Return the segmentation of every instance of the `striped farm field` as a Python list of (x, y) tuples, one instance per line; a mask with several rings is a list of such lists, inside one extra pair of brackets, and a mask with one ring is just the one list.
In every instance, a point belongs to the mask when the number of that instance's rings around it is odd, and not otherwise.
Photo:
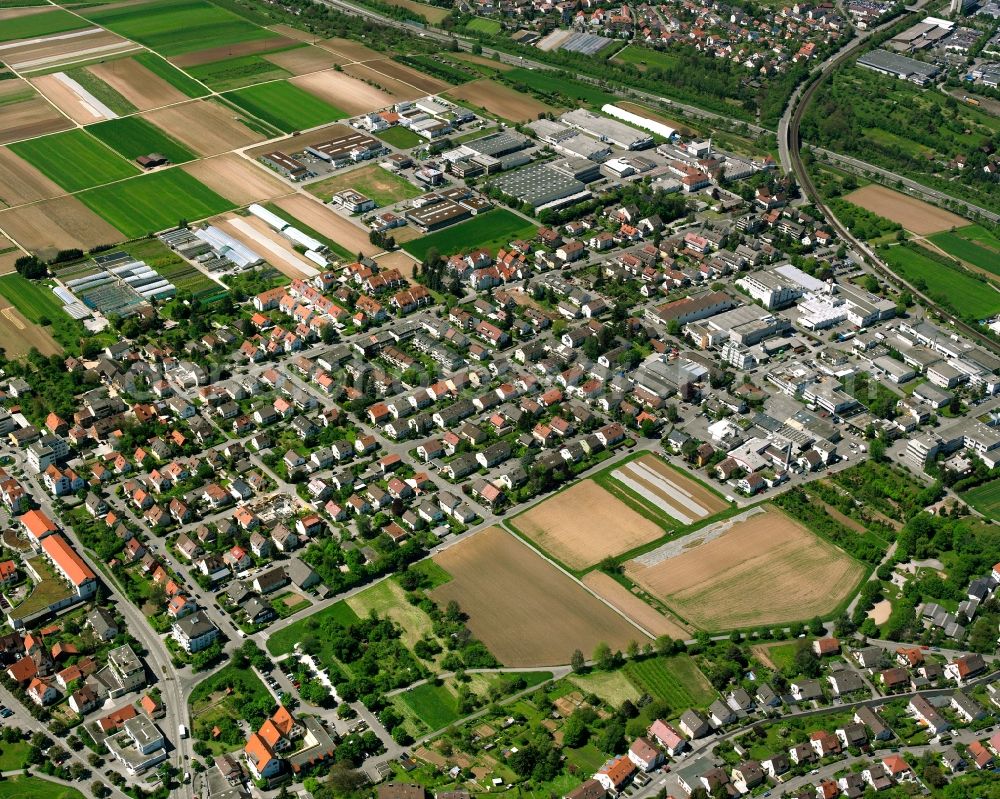
[(119, 180), (138, 174), (139, 169), (125, 160), (104, 144), (84, 130), (76, 129), (15, 143), (9, 146), (13, 152), (36, 168), (46, 176), (67, 191), (73, 192)]
[(668, 658), (657, 657), (643, 660), (630, 661), (625, 668), (625, 673), (637, 688), (656, 699), (666, 702), (673, 708), (704, 707), (711, 703), (716, 694), (708, 680), (691, 658), (685, 654)]
[[(996, 275), (1000, 276), (1000, 241), (993, 239), (994, 247), (989, 246), (990, 240), (980, 236), (979, 241), (966, 237), (960, 229), (953, 232), (943, 232), (930, 236), (929, 240), (943, 251), (960, 260)], [(985, 229), (981, 229), (983, 233), (989, 234)]]
[(87, 128), (89, 132), (126, 158), (130, 160), (153, 153), (163, 154), (172, 163), (182, 163), (193, 160), (197, 156), (179, 142), (146, 120), (138, 116), (129, 116), (92, 125)]
[(319, 126), (349, 116), (344, 111), (320, 100), (311, 94), (285, 81), (277, 81), (244, 88), (225, 93), (223, 97), (249, 113), (285, 132), (291, 132)]
[(168, 169), (111, 185), (88, 190), (77, 197), (95, 212), (131, 239), (175, 226), (182, 219), (193, 221), (216, 215), (234, 209), (234, 205), (180, 169)]

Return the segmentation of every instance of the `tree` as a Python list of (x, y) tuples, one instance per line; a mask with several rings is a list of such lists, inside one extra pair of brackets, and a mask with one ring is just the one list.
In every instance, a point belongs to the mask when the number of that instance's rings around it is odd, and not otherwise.
[(585, 667), (585, 659), (583, 654), (579, 649), (575, 649), (571, 657), (571, 667), (573, 672), (578, 673), (582, 671)]
[(563, 745), (572, 748), (576, 748), (585, 744), (589, 735), (589, 731), (583, 715), (578, 709), (568, 718), (563, 728)]
[(823, 621), (819, 616), (815, 616), (809, 623), (810, 633), (814, 636), (824, 636), (826, 631)]
[(598, 669), (605, 670), (609, 670), (613, 664), (613, 656), (610, 648), (607, 643), (602, 642), (597, 645), (594, 651), (592, 659)]

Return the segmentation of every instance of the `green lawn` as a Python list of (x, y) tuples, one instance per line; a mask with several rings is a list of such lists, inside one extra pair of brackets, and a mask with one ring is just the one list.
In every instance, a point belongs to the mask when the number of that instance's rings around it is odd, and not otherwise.
[(380, 206), (386, 206), (402, 200), (416, 197), (424, 193), (421, 189), (403, 178), (396, 175), (376, 164), (369, 164), (308, 185), (308, 191), (328, 203), (333, 195), (345, 189), (353, 189), (371, 198)]
[(41, 318), (46, 317), (51, 320), (57, 319), (63, 313), (62, 309), (63, 305), (53, 293), (47, 285), (26, 279), (17, 273), (0, 277), (0, 294), (8, 300), (28, 319), (33, 322), (38, 323)]
[(160, 56), (152, 52), (146, 51), (131, 57), (137, 62), (174, 87), (189, 97), (198, 98), (205, 96), (209, 93), (203, 86)]
[(283, 81), (278, 81), (248, 87), (225, 93), (223, 97), (249, 113), (285, 132), (291, 132), (314, 127), (349, 116), (346, 112), (328, 104), (298, 87)]
[(625, 668), (625, 673), (632, 682), (645, 693), (657, 699), (667, 702), (672, 708), (681, 710), (691, 707), (706, 707), (717, 697), (715, 692), (692, 658), (685, 655), (680, 655), (669, 658), (658, 657), (639, 661), (630, 661)]
[(444, 686), (437, 686), (430, 683), (426, 683), (411, 690), (406, 691), (399, 696), (400, 702), (404, 704), (432, 731), (440, 729), (460, 718), (456, 696)]
[(117, 33), (141, 43), (165, 56), (172, 56), (242, 42), (267, 38), (276, 35), (206, 0), (157, 0), (156, 2), (108, 8), (104, 10), (81, 11), (86, 17)]
[(500, 22), (494, 20), (482, 18), (475, 18), (466, 25), (467, 29), (481, 32), (489, 34), (494, 34), (498, 33), (502, 30), (502, 26)]
[(481, 248), (487, 249), (494, 253), (501, 248), (507, 247), (509, 242), (516, 239), (529, 239), (534, 237), (537, 227), (532, 223), (506, 209), (495, 209), (478, 215), (470, 220), (404, 243), (401, 247), (421, 261), (430, 249), (435, 248), (444, 256)]
[(62, 9), (55, 9), (6, 19), (0, 27), (0, 42), (45, 36), (89, 27), (86, 21)]
[(0, 799), (84, 799), (84, 794), (74, 788), (69, 788), (39, 777), (13, 777), (0, 781)]
[(217, 91), (225, 91), (243, 87), (250, 84), (290, 77), (292, 73), (255, 54), (227, 59), (189, 68), (188, 71), (191, 75)]
[(962, 499), (988, 518), (995, 519), (1000, 518), (1000, 478), (974, 488), (960, 495)]
[(587, 674), (572, 675), (568, 678), (569, 682), (579, 688), (585, 693), (592, 693), (604, 701), (616, 707), (620, 706), (626, 699), (634, 703), (638, 700), (643, 692), (630, 680), (622, 670), (610, 672), (595, 671)]
[(408, 571), (420, 574), (424, 580), (424, 589), (431, 590), (450, 581), (452, 576), (431, 558), (427, 558), (414, 564), (408, 568)]
[(955, 234), (963, 238), (977, 243), (986, 248), (998, 253), (1000, 253), (1000, 238), (982, 226), (977, 224), (974, 224), (955, 229)]
[(130, 238), (137, 238), (146, 234), (176, 226), (181, 219), (192, 221), (202, 219), (234, 209), (234, 205), (180, 169), (173, 168), (142, 176), (108, 186), (93, 189), (80, 193), (77, 197), (103, 218)]
[(13, 151), (67, 191), (74, 192), (130, 177), (139, 173), (138, 167), (124, 160), (112, 150), (83, 130), (74, 129), (8, 145)]
[(671, 68), (675, 66), (678, 60), (678, 56), (665, 52), (632, 44), (615, 55), (612, 61), (633, 65), (641, 69), (648, 67), (653, 67), (663, 69)]
[[(991, 249), (961, 235), (960, 230), (954, 233), (948, 232), (937, 233), (929, 237), (932, 242), (950, 255), (975, 266), (1000, 276), (1000, 249)], [(984, 228), (983, 233), (989, 233)]]
[(270, 633), (266, 645), (269, 652), (273, 655), (282, 655), (293, 651), (294, 646), (326, 620), (332, 620), (345, 627), (359, 620), (357, 614), (343, 600), (327, 607), (320, 611), (281, 629)]
[(189, 700), (193, 713), (196, 714), (203, 710), (206, 705), (210, 704), (209, 698), (214, 693), (230, 688), (241, 697), (249, 701), (254, 701), (267, 698), (269, 693), (261, 681), (251, 669), (228, 665), (196, 685), (191, 692)]
[(402, 149), (408, 149), (416, 146), (424, 141), (418, 134), (407, 128), (397, 125), (375, 134), (377, 138), (381, 139), (390, 145)]
[(963, 316), (972, 316), (978, 319), (984, 319), (1000, 312), (1000, 292), (995, 291), (987, 284), (957, 269), (950, 268), (924, 254), (924, 249), (899, 246), (893, 246), (878, 251), (888, 265), (910, 282), (923, 281), (927, 286), (926, 292), (931, 298), (948, 306)]
[(578, 748), (567, 748), (565, 752), (567, 759), (570, 764), (575, 765), (579, 773), (588, 774), (592, 774), (599, 770), (607, 759), (607, 755), (593, 743), (588, 743), (583, 746)]
[[(284, 618), (306, 608), (311, 604), (308, 599), (302, 598), (292, 592), (289, 592), (282, 595), (273, 600), (272, 605), (280, 617)], [(293, 601), (293, 597), (299, 597), (297, 601)], [(291, 600), (294, 604), (288, 604)]]
[(31, 748), (30, 744), (26, 741), (11, 743), (0, 743), (0, 771), (12, 771), (24, 767), (27, 756)]
[(138, 116), (130, 116), (94, 124), (86, 128), (89, 132), (129, 160), (153, 153), (159, 153), (165, 156), (173, 163), (182, 163), (196, 159), (196, 155), (150, 122)]

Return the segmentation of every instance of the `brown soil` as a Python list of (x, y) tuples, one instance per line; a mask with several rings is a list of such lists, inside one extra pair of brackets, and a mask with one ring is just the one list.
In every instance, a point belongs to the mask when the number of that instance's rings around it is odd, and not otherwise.
[(468, 62), (485, 66), (504, 72), (514, 69), (514, 66), (497, 61), (487, 57), (464, 52), (448, 53), (448, 58), (453, 58)]
[(61, 195), (66, 192), (31, 165), (6, 148), (0, 148), (0, 206), (9, 207)]
[(868, 617), (872, 619), (876, 625), (881, 625), (886, 623), (890, 618), (892, 610), (892, 603), (888, 600), (882, 600), (874, 605), (868, 612)]
[(256, 158), (264, 154), (277, 150), (287, 153), (300, 152), (306, 147), (315, 145), (354, 132), (350, 127), (339, 123), (335, 123), (297, 136), (289, 136), (245, 151), (251, 157)]
[(7, 45), (1, 52), (3, 61), (17, 70), (39, 69), (100, 56), (107, 56), (127, 50), (138, 49), (135, 44), (106, 30), (95, 28), (94, 30), (66, 39), (59, 39), (43, 42), (29, 41), (13, 47)]
[(8, 301), (0, 295), (0, 341), (7, 357), (21, 357), (27, 355), (33, 347), (45, 356), (63, 353), (62, 349), (46, 329), (28, 320)]
[(30, 205), (22, 206), (0, 212), (0, 228), (28, 251), (50, 253), (54, 250), (77, 248), (86, 250), (96, 246), (125, 240), (123, 234), (105, 221), (74, 197), (66, 196)]
[(130, 58), (114, 60), (88, 67), (88, 71), (111, 87), (141, 111), (148, 110), (171, 104), (185, 102), (188, 98), (184, 94), (141, 64)]
[(343, 68), (344, 72), (363, 81), (373, 84), (396, 100), (403, 100), (416, 99), (425, 95), (427, 93), (409, 84), (378, 71), (367, 65), (354, 63), (347, 65)]
[(608, 574), (598, 571), (591, 571), (582, 578), (582, 582), (596, 594), (607, 601), (641, 627), (655, 636), (667, 635), (677, 640), (685, 640), (690, 637), (690, 631), (676, 620), (661, 613), (647, 604)]
[(276, 200), (277, 205), (307, 226), (324, 236), (336, 242), (352, 254), (360, 252), (372, 256), (380, 250), (370, 243), (366, 229), (339, 215), (319, 202), (301, 194), (297, 194)]
[(315, 265), (296, 252), (290, 241), (274, 230), (263, 221), (254, 217), (241, 217), (234, 214), (228, 214), (215, 221), (220, 228), (256, 252), (274, 267), (291, 279), (305, 279), (317, 273)]
[(943, 231), (969, 224), (968, 220), (913, 197), (876, 184), (870, 184), (859, 189), (844, 197), (844, 199), (870, 211), (898, 223), (908, 230), (919, 235), (925, 235)]
[(36, 97), (29, 100), (4, 106), (0, 115), (0, 144), (25, 139), (71, 128), (73, 124), (42, 97)]
[(84, 125), (112, 118), (105, 115), (92, 106), (68, 86), (60, 81), (55, 74), (49, 74), (31, 79), (32, 84), (66, 115), (76, 122)]
[(760, 644), (751, 646), (751, 652), (754, 657), (765, 666), (773, 670), (777, 670), (777, 668), (769, 653), (770, 645), (761, 645)]
[(387, 107), (393, 103), (392, 97), (362, 81), (331, 69), (290, 79), (289, 82), (317, 97), (353, 115), (370, 112)]
[(234, 118), (233, 112), (214, 101), (205, 99), (193, 101), (144, 113), (145, 118), (199, 154), (205, 156), (215, 155), (248, 146), (262, 140), (264, 136), (250, 129)]
[(634, 103), (626, 101), (619, 101), (615, 104), (621, 108), (643, 117), (669, 126), (675, 129), (684, 135), (696, 135), (696, 131), (685, 124), (671, 118), (667, 117), (644, 106)]
[(468, 627), (504, 665), (515, 667), (551, 666), (568, 663), (575, 649), (590, 653), (602, 641), (614, 649), (625, 648), (630, 641), (645, 639), (637, 629), (565, 574), (540, 557), (528, 547), (499, 528), (493, 527), (437, 554), (433, 559), (451, 575), (451, 580), (430, 592), (438, 604), (455, 599), (469, 618)]
[(385, 58), (383, 54), (353, 40), (338, 38), (333, 38), (319, 42), (318, 46), (340, 55), (350, 62), (378, 59)]
[[(657, 504), (669, 513), (674, 509), (682, 515), (691, 518), (700, 519), (726, 510), (728, 506), (726, 502), (696, 481), (685, 476), (655, 456), (647, 454), (621, 467), (625, 476), (641, 485), (658, 498)], [(629, 470), (630, 463), (636, 463), (655, 473), (659, 480), (644, 476), (641, 470)], [(688, 498), (708, 512), (698, 512), (678, 499), (677, 494)]]
[(637, 512), (589, 478), (545, 500), (514, 519), (513, 523), (519, 531), (534, 541), (546, 552), (573, 569), (582, 569), (597, 563), (606, 557), (620, 554), (660, 538), (665, 534), (663, 529)]
[(445, 91), (450, 88), (450, 84), (442, 80), (435, 78), (406, 65), (387, 59), (383, 59), (375, 62), (367, 62), (366, 65), (385, 75), (415, 87), (425, 94), (435, 94)]
[(466, 102), (476, 107), (482, 108), (491, 114), (515, 122), (524, 122), (537, 119), (540, 114), (559, 111), (531, 97), (488, 79), (481, 79), (454, 88), (447, 92), (447, 96)]
[(35, 15), (42, 12), (47, 12), (53, 9), (49, 6), (35, 6), (33, 7), (12, 8), (0, 9), (0, 23), (6, 20), (27, 16)]
[(263, 202), (289, 193), (293, 190), (272, 174), (257, 166), (252, 162), (234, 153), (229, 153), (187, 164), (180, 167), (198, 180), (233, 203), (241, 206), (256, 202)]
[(197, 66), (237, 57), (255, 54), (294, 45), (296, 41), (283, 36), (276, 36), (257, 40), (221, 46), (179, 55), (169, 59), (175, 65), (181, 68)]
[(339, 57), (328, 51), (318, 47), (309, 46), (262, 56), (267, 60), (276, 65), (295, 75), (301, 75), (331, 68), (333, 65), (344, 63), (344, 59)]
[(719, 537), (652, 565), (645, 565), (638, 559), (626, 563), (626, 574), (653, 596), (661, 599), (682, 618), (707, 630), (720, 630), (788, 622), (827, 613), (854, 589), (864, 570), (860, 564), (774, 507), (768, 507), (766, 511), (737, 522)]
[(396, 251), (382, 255), (377, 257), (377, 262), (382, 270), (395, 268), (399, 270), (404, 277), (412, 280), (415, 269), (417, 263), (408, 254), (401, 250)]

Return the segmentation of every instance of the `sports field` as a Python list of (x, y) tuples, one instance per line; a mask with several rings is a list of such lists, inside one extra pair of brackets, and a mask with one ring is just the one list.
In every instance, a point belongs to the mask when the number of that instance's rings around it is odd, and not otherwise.
[(776, 508), (768, 505), (746, 512), (739, 517), (707, 527), (625, 563), (625, 574), (687, 621), (709, 631), (791, 622), (829, 614), (853, 591), (864, 574), (864, 567), (837, 547), (833, 546)]
[(130, 177), (139, 173), (140, 169), (124, 160), (112, 150), (82, 129), (76, 129), (11, 144), (10, 149), (68, 192), (74, 192)]
[(205, 49), (272, 37), (273, 34), (241, 17), (205, 0), (158, 0), (152, 3), (130, 4), (110, 4), (106, 7), (93, 10), (80, 9), (86, 17), (121, 35), (139, 42), (167, 57)]
[(319, 126), (349, 116), (344, 111), (326, 103), (307, 92), (282, 80), (236, 90), (221, 95), (249, 113), (285, 132), (291, 132)]
[(308, 192), (328, 203), (334, 194), (348, 188), (353, 189), (371, 198), (380, 206), (386, 206), (401, 200), (416, 197), (424, 192), (408, 181), (388, 171), (377, 164), (369, 164), (308, 185)]
[(130, 116), (104, 122), (89, 126), (87, 130), (110, 147), (129, 160), (133, 160), (140, 156), (155, 153), (163, 154), (173, 163), (183, 163), (194, 159), (196, 155), (174, 139), (146, 120), (137, 116)]
[(0, 11), (0, 42), (47, 36), (88, 27), (87, 22), (63, 9), (41, 9), (37, 12), (25, 13), (16, 13), (13, 9)]
[(203, 219), (233, 209), (234, 205), (180, 169), (169, 169), (107, 186), (88, 190), (78, 195), (79, 199), (99, 215), (131, 238), (173, 227), (182, 219), (191, 221)]
[(919, 235), (931, 234), (968, 224), (967, 220), (909, 195), (901, 193), (877, 184), (869, 184), (843, 197), (848, 201), (901, 225), (908, 230)]
[(707, 679), (692, 658), (686, 655), (680, 655), (668, 658), (659, 657), (629, 662), (625, 668), (625, 674), (642, 692), (648, 694), (654, 698), (668, 703), (672, 709), (679, 711), (691, 707), (707, 707), (716, 697), (716, 693)]
[(989, 284), (976, 279), (958, 268), (952, 268), (932, 259), (922, 247), (892, 246), (878, 251), (889, 266), (909, 282), (918, 286), (925, 285), (927, 294), (933, 299), (949, 307), (961, 315), (971, 315), (978, 319), (984, 319), (1000, 312), (1000, 294)]
[(581, 570), (597, 563), (606, 557), (620, 554), (656, 540), (665, 535), (665, 530), (604, 489), (592, 479), (587, 479), (557, 493), (512, 519), (510, 524), (553, 557), (572, 569)]
[(471, 251), (480, 248), (490, 250), (494, 255), (498, 249), (506, 248), (511, 240), (534, 238), (538, 226), (506, 209), (495, 209), (478, 215), (470, 220), (421, 237), (405, 243), (402, 248), (421, 261), (430, 249), (435, 248), (444, 256)]
[(984, 228), (977, 225), (978, 230), (970, 236), (963, 233), (964, 228), (951, 232), (943, 232), (930, 236), (929, 240), (947, 253), (973, 266), (991, 273), (1000, 277), (1000, 239), (995, 238)]
[(484, 643), (499, 661), (508, 666), (548, 666), (568, 663), (575, 648), (589, 654), (602, 641), (614, 649), (625, 648), (630, 641), (648, 640), (632, 625), (513, 536), (494, 526), (435, 555), (434, 560), (452, 576), (451, 580), (429, 592), (440, 605), (455, 599), (469, 618), (468, 625), (473, 634)]
[(1000, 478), (974, 488), (961, 494), (963, 500), (988, 518), (993, 519), (1000, 518)]

